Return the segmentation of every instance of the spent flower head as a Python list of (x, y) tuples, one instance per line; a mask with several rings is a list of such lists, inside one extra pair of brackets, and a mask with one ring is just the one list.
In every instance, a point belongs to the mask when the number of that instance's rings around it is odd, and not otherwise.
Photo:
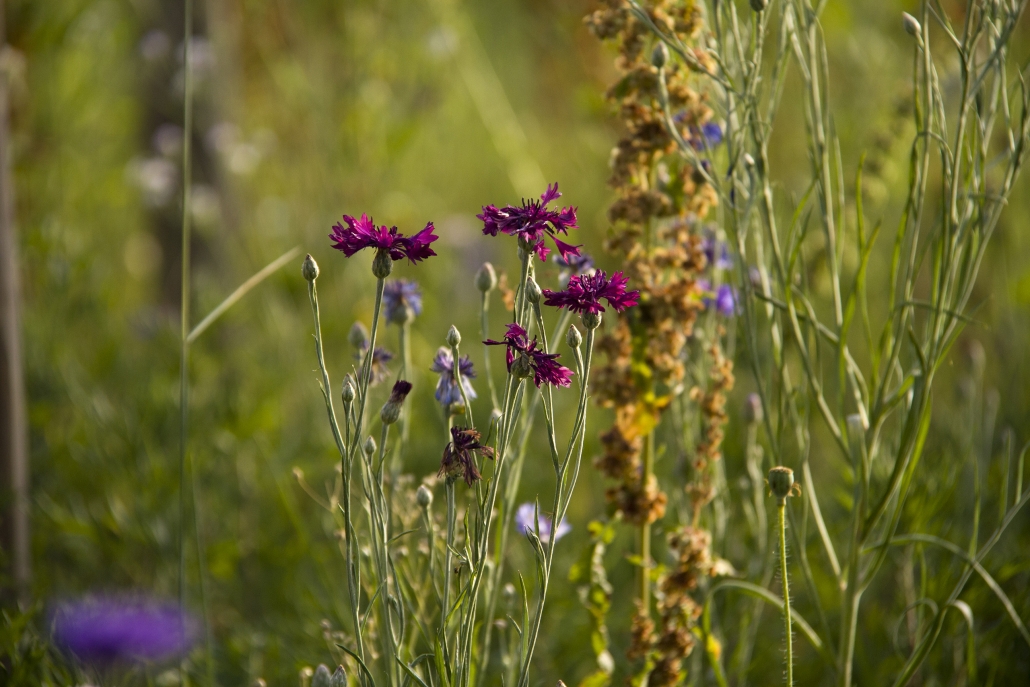
[[(533, 503), (523, 503), (517, 509), (514, 518), (516, 528), (520, 533), (527, 535), (531, 532), (538, 532), (541, 542), (548, 543), (551, 537), (553, 520), (545, 515), (539, 515), (534, 526), (534, 516), (538, 511)], [(554, 533), (555, 542), (566, 535), (572, 528), (563, 517)]]
[(523, 199), (521, 207), (510, 205), (500, 209), (493, 205), (483, 206), (483, 212), (477, 216), (484, 224), (483, 233), (492, 236), (502, 233), (516, 237), (525, 248), (536, 253), (540, 260), (545, 260), (550, 251), (544, 244), (545, 235), (550, 235), (559, 253), (565, 258), (579, 254), (579, 247), (565, 243), (557, 238), (557, 234), (567, 235), (570, 228), (578, 228), (575, 207), (564, 207), (560, 210), (549, 209), (547, 205), (561, 196), (556, 183), (549, 186), (539, 201), (534, 199), (527, 201)]
[(507, 370), (519, 377), (532, 376), (537, 387), (544, 383), (568, 388), (571, 384), (572, 371), (556, 362), (560, 355), (547, 353), (537, 348), (538, 344), (536, 337), (530, 342), (526, 330), (516, 323), (510, 323), (501, 342), (489, 339), (482, 342), (487, 345), (505, 345)]
[[(445, 410), (449, 409), (452, 404), (463, 402), (461, 391), (455, 379), (454, 362), (452, 351), (447, 347), (440, 347), (435, 357), (430, 369), (441, 374), (436, 388), (435, 397)], [(478, 397), (471, 384), (470, 379), (476, 376), (472, 361), (468, 355), (462, 355), (459, 361), (459, 367), (462, 385), (466, 395), (470, 401)]]
[(452, 440), (445, 448), (438, 475), (452, 481), (460, 477), (470, 486), (480, 479), (481, 475), (475, 463), (475, 454), (478, 453), (483, 456), (493, 459), (495, 455), (493, 449), (480, 443), (481, 435), (475, 429), (455, 426), (450, 429)]
[(417, 316), (421, 314), (423, 309), (421, 289), (415, 281), (403, 279), (390, 280), (385, 286), (383, 293), (383, 307), (386, 320), (397, 324), (405, 324), (410, 322)]
[(614, 272), (610, 279), (602, 269), (591, 275), (575, 275), (570, 278), (567, 288), (561, 291), (544, 290), (545, 304), (561, 308), (568, 307), (571, 311), (579, 313), (601, 313), (606, 310), (601, 303), (602, 298), (611, 307), (620, 312), (636, 304), (639, 298), (639, 291), (626, 291), (628, 280), (621, 271)]

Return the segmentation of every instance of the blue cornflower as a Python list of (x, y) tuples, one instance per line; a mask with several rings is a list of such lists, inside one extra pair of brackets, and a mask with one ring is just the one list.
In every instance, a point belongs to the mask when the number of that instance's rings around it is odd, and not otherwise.
[(398, 324), (410, 323), (414, 318), (422, 313), (422, 294), (419, 286), (415, 281), (403, 279), (390, 280), (385, 286), (383, 293), (383, 304), (386, 321)]
[(718, 239), (714, 232), (706, 230), (703, 235), (702, 240), (702, 248), (707, 260), (707, 264), (718, 270), (724, 270), (732, 268), (733, 264), (728, 246), (726, 242)]
[(719, 314), (726, 317), (730, 317), (735, 315), (737, 311), (737, 294), (735, 289), (728, 284), (720, 285), (713, 295), (711, 282), (703, 278), (697, 280), (697, 285), (703, 293), (703, 302), (706, 308), (714, 307)]
[[(519, 506), (514, 517), (517, 530), (521, 533), (527, 535), (538, 530), (540, 539), (544, 543), (548, 543), (551, 537), (552, 525), (552, 519), (540, 513), (534, 528), (534, 517), (536, 509), (533, 503), (524, 503)], [(559, 524), (555, 532), (555, 542), (573, 529), (564, 518)]]
[[(435, 398), (447, 411), (453, 403), (463, 403), (462, 395), (454, 376), (454, 362), (451, 350), (446, 347), (440, 347), (435, 357), (430, 369), (440, 374), (440, 378), (435, 391)], [(467, 354), (460, 358), (459, 365), (462, 381), (462, 386), (470, 402), (478, 396), (469, 381), (476, 376), (472, 362)]]

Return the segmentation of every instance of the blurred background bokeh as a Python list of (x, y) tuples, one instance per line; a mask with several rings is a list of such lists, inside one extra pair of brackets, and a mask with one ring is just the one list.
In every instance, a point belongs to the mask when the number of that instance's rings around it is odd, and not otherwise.
[[(426, 309), (414, 326), (413, 458), (406, 468), (419, 478), (437, 470), (445, 425), (432, 400), (431, 359), (451, 323), (471, 342), (478, 338), (478, 297), (471, 278), (485, 259), (510, 272), (516, 264), (510, 244), (481, 236), (475, 215), (483, 204), (517, 202), (554, 181), (580, 212), (580, 242), (600, 258), (608, 223), (607, 159), (618, 132), (603, 94), (613, 77), (612, 56), (582, 25), (590, 0), (198, 0), (193, 55), (196, 84), (192, 213), (194, 224), (194, 322), (262, 266), (297, 245), (317, 259), (328, 365), (339, 377), (352, 363), (347, 331), (355, 320), (371, 318), (374, 285), (365, 259), (346, 260), (331, 249), (326, 234), (341, 215), (368, 212), (378, 221), (413, 231), (434, 220), (441, 238), (429, 269), (398, 265), (398, 274), (419, 279)], [(14, 188), (23, 297), (23, 335), (31, 449), (32, 598), (45, 604), (84, 593), (137, 589), (174, 598), (177, 589), (180, 206), (183, 133), (183, 2), (174, 0), (8, 0), (6, 10)], [(336, 459), (315, 376), (311, 319), (298, 259), (251, 292), (197, 341), (192, 362), (188, 595), (193, 609), (206, 601), (219, 683), (294, 684), (299, 668), (328, 660), (320, 622), (346, 623), (343, 565), (328, 516), (296, 484), (291, 471), (298, 466), (317, 489), (332, 477)], [(902, 199), (911, 126), (906, 110), (911, 56), (898, 16), (913, 2), (830, 2), (823, 20), (834, 68), (831, 92), (846, 170), (866, 153), (867, 216), (893, 218)], [(937, 400), (934, 446), (966, 442), (956, 421), (970, 405), (959, 383), (985, 351), (984, 397), (996, 413), (982, 443), (1001, 450), (1006, 427), (1019, 447), (1029, 438), (1030, 238), (1024, 224), (1030, 204), (1024, 177), (1002, 222), (981, 277), (974, 320), (954, 353), (955, 381)], [(586, 616), (565, 576), (578, 550), (560, 552), (538, 672), (573, 684), (592, 667)], [(787, 92), (773, 152), (781, 186), (803, 193), (808, 168), (799, 109)], [(603, 481), (586, 470), (569, 517), (575, 529), (604, 512)], [(549, 470), (529, 470), (522, 486), (527, 501), (550, 490)], [(609, 555), (614, 585), (634, 576), (618, 545)], [(1026, 557), (995, 571), (1000, 584), (1028, 577)], [(729, 464), (740, 465), (742, 444), (731, 423), (726, 452)], [(613, 653), (621, 657), (627, 628), (613, 625)], [(1028, 542), (1025, 523), (1006, 536)], [(604, 410), (594, 409), (594, 428), (605, 427)], [(734, 418), (747, 385), (730, 402)], [(396, 329), (390, 329), (384, 345), (396, 349)], [(596, 432), (591, 431), (586, 455), (596, 453)], [(483, 351), (467, 348), (479, 366)]]

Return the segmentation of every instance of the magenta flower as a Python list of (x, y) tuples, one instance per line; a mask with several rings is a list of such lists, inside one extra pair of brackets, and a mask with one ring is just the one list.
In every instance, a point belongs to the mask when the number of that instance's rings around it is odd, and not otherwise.
[(377, 227), (369, 216), (362, 214), (360, 220), (348, 215), (343, 216), (346, 227), (338, 223), (333, 226), (333, 231), (329, 236), (334, 243), (333, 247), (343, 252), (349, 258), (364, 248), (374, 248), (379, 252), (387, 253), (394, 262), (407, 257), (413, 264), (436, 254), (429, 245), (440, 238), (433, 233), (435, 229), (433, 223), (429, 222), (424, 229), (409, 237), (400, 233), (396, 226), (388, 229), (385, 225)]
[(502, 341), (488, 340), (482, 342), (487, 345), (507, 345), (506, 356), (507, 368), (510, 374), (515, 366), (516, 376), (527, 377), (531, 374), (537, 387), (544, 383), (568, 388), (571, 384), (572, 371), (556, 362), (560, 355), (547, 353), (537, 349), (537, 339), (529, 340), (526, 330), (516, 323), (508, 324), (508, 329)]
[(523, 200), (521, 208), (509, 205), (500, 210), (495, 205), (483, 206), (483, 212), (476, 216), (484, 222), (483, 234), (495, 236), (500, 232), (520, 239), (534, 251), (541, 260), (545, 260), (550, 251), (544, 244), (544, 235), (550, 235), (562, 257), (567, 260), (571, 256), (579, 255), (579, 246), (574, 246), (563, 242), (556, 237), (558, 233), (566, 235), (569, 228), (578, 228), (575, 207), (564, 207), (560, 211), (548, 209), (547, 205), (561, 196), (557, 183), (548, 187), (539, 200)]
[(562, 291), (542, 290), (546, 305), (562, 308), (568, 307), (571, 311), (579, 313), (601, 313), (605, 311), (600, 299), (607, 301), (608, 305), (620, 312), (638, 303), (639, 291), (625, 291), (628, 280), (620, 271), (614, 272), (610, 280), (604, 271), (598, 271), (590, 275), (572, 275), (566, 289)]

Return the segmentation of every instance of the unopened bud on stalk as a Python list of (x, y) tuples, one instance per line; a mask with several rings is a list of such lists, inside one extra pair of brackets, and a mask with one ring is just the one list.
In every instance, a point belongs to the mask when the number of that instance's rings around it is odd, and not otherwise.
[(570, 324), (566, 338), (566, 342), (569, 347), (573, 349), (578, 349), (581, 345), (583, 341), (582, 335), (574, 325)]
[(369, 436), (366, 441), (363, 447), (364, 452), (369, 456), (373, 455), (375, 453), (377, 446), (375, 441), (373, 437)]
[(432, 505), (433, 499), (433, 495), (431, 491), (425, 484), (419, 486), (416, 492), (416, 502), (421, 509), (426, 510)]
[(535, 305), (539, 303), (542, 296), (542, 292), (540, 287), (532, 277), (528, 277), (526, 287), (526, 296), (529, 302)]
[(331, 675), (327, 666), (323, 664), (319, 664), (316, 669), (310, 683), (310, 687), (331, 687)]
[(483, 293), (487, 293), (491, 291), (497, 286), (498, 280), (496, 272), (494, 268), (490, 262), (485, 262), (477, 272), (475, 279), (476, 288)]
[(411, 383), (404, 380), (400, 380), (395, 383), (388, 400), (381, 409), (380, 417), (384, 425), (394, 424), (399, 419), (403, 403), (406, 397), (412, 388)]
[(582, 314), (581, 321), (586, 328), (592, 330), (598, 328), (602, 321), (602, 314), (598, 312), (593, 312), (587, 311)]
[(341, 393), (341, 398), (344, 405), (347, 406), (353, 402), (356, 396), (356, 390), (350, 375), (349, 374), (345, 376)]
[(372, 264), (372, 271), (375, 277), (379, 279), (384, 279), (392, 273), (393, 261), (388, 251), (378, 250)]
[(789, 468), (781, 466), (771, 468), (768, 474), (768, 484), (771, 492), (777, 499), (779, 503), (784, 503), (787, 497), (795, 493), (796, 486), (794, 482), (794, 476), (793, 471)]
[(338, 665), (336, 670), (331, 677), (330, 687), (347, 687), (347, 677), (342, 665)]
[(745, 420), (749, 425), (762, 423), (764, 417), (764, 413), (761, 398), (757, 393), (751, 393), (746, 397), (743, 411), (743, 415)]
[(661, 70), (667, 64), (669, 57), (669, 52), (667, 47), (664, 42), (660, 42), (654, 46), (651, 56), (651, 62), (654, 67)]
[(459, 330), (452, 324), (446, 335), (446, 343), (452, 347), (456, 347), (460, 344), (461, 340), (461, 336)]
[(367, 345), (369, 334), (367, 328), (359, 321), (354, 323), (349, 332), (348, 336), (348, 340), (351, 345), (358, 349), (363, 348)]
[(904, 29), (910, 36), (917, 36), (921, 34), (921, 24), (916, 18), (907, 12), (902, 12), (902, 20)]
[(767, 8), (768, 4), (768, 0), (750, 0), (750, 5), (754, 12), (762, 12)]
[(302, 264), (301, 272), (305, 280), (312, 282), (319, 276), (319, 268), (316, 262), (310, 254), (308, 254)]

